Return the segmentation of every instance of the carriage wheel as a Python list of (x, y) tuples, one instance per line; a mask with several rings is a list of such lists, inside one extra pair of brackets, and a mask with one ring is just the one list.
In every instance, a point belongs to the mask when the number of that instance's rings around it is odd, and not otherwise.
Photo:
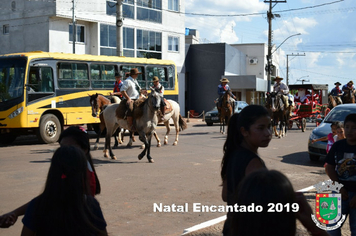
[(301, 126), (302, 132), (305, 132), (306, 128), (306, 119), (304, 118), (302, 118), (301, 122)]

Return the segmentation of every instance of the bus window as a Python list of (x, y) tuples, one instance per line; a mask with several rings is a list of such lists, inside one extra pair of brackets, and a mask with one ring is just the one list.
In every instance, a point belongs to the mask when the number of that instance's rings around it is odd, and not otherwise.
[(147, 86), (145, 76), (144, 68), (143, 66), (127, 65), (122, 65), (124, 66), (120, 66), (120, 70), (124, 72), (124, 74), (129, 73), (132, 68), (137, 68), (139, 72), (143, 73), (141, 74), (139, 74), (137, 78), (137, 81), (142, 89), (147, 89)]
[(116, 66), (114, 65), (109, 65), (91, 64), (90, 67), (91, 80), (91, 84), (92, 88), (106, 88), (110, 89), (114, 87), (115, 81), (115, 76)]
[(54, 92), (53, 77), (53, 71), (51, 67), (32, 67), (30, 68), (29, 81), (29, 85), (28, 83), (29, 88), (29, 92), (31, 93), (35, 92), (52, 93)]
[(174, 76), (174, 73), (172, 74), (173, 67), (165, 67), (151, 66), (147, 66), (147, 71), (149, 83), (149, 86), (153, 86), (153, 83), (151, 82), (154, 76), (157, 76), (160, 80), (160, 84), (166, 89), (174, 89), (174, 84), (173, 80)]
[(168, 69), (168, 81), (169, 87), (170, 89), (174, 89), (175, 85), (174, 87), (175, 81), (175, 75), (174, 68), (173, 66), (169, 66)]
[(88, 69), (87, 64), (81, 63), (68, 63), (60, 62), (62, 63), (58, 63), (58, 86), (61, 88), (89, 88), (89, 86)]

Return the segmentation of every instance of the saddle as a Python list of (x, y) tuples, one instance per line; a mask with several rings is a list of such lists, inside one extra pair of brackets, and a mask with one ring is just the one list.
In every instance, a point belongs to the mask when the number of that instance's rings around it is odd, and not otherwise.
[(165, 108), (165, 112), (163, 113), (167, 114), (170, 113), (173, 109), (171, 103), (169, 103), (164, 97), (164, 101), (166, 105)]
[(127, 108), (126, 101), (127, 100), (123, 100), (123, 102), (121, 102), (116, 110), (116, 117), (119, 119), (125, 119), (126, 121), (126, 115), (128, 110), (130, 109), (133, 110), (133, 118), (136, 119), (142, 117), (143, 113), (143, 107), (146, 100), (147, 99), (142, 97), (133, 102), (129, 105), (129, 108)]

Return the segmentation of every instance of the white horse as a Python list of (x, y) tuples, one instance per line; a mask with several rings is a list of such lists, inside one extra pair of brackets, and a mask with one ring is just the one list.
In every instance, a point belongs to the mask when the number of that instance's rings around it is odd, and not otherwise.
[[(187, 125), (180, 113), (180, 107), (178, 103), (173, 100), (166, 100), (171, 106), (172, 111), (168, 106), (168, 108), (169, 112), (164, 115), (164, 121), (160, 121), (159, 123), (163, 122), (165, 125), (167, 130), (164, 139), (164, 144), (167, 145), (168, 143), (168, 136), (170, 132), (170, 126), (169, 122), (171, 118), (172, 119), (175, 127), (176, 132), (176, 136), (175, 140), (173, 144), (175, 147), (178, 143), (179, 130), (180, 131), (182, 131), (187, 128)], [(157, 142), (157, 147), (160, 147), (161, 145), (160, 139), (158, 137), (156, 133), (154, 133), (154, 135), (158, 143)]]
[[(156, 114), (160, 107), (161, 98), (157, 92), (152, 90), (141, 109), (143, 109), (142, 116), (135, 119), (135, 123), (136, 129), (139, 135), (139, 139), (143, 142), (145, 146), (143, 151), (138, 156), (140, 161), (147, 152), (147, 160), (152, 163), (154, 162), (150, 154), (151, 139), (157, 125), (158, 119)], [(109, 153), (112, 159), (117, 159), (115, 155), (113, 154), (110, 143), (110, 139), (113, 132), (119, 127), (130, 130), (127, 123), (127, 120), (116, 117), (116, 111), (119, 106), (120, 105), (115, 103), (108, 106), (103, 112), (103, 117), (106, 125), (107, 131), (106, 137), (105, 141), (104, 156), (108, 157), (107, 152), (109, 149)], [(130, 137), (131, 146), (132, 142)]]

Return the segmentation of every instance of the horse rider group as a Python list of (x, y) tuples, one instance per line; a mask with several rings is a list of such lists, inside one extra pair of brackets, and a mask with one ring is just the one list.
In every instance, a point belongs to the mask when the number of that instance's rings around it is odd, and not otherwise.
[[(113, 93), (110, 94), (115, 95), (121, 96), (124, 101), (121, 102), (118, 109), (121, 109), (125, 111), (125, 115), (127, 122), (128, 126), (132, 132), (136, 131), (134, 123), (133, 111), (134, 109), (134, 103), (139, 97), (142, 90), (140, 86), (137, 81), (138, 76), (143, 73), (136, 68), (131, 68), (129, 75), (124, 81), (120, 81), (123, 76), (123, 72), (121, 71), (115, 74), (116, 81)], [(164, 121), (164, 114), (165, 104), (163, 100), (164, 87), (159, 83), (159, 78), (156, 76), (154, 76), (152, 81), (153, 85), (152, 89), (155, 89), (159, 93), (162, 98), (163, 104), (161, 101), (161, 113), (159, 119)]]
[(345, 94), (348, 94), (350, 90), (354, 96), (355, 94), (355, 88), (353, 85), (353, 81), (351, 80), (340, 89), (340, 87), (338, 87), (342, 84), (340, 82), (336, 82), (334, 85), (336, 86), (331, 90), (330, 95), (333, 96), (337, 103), (338, 104), (342, 104), (344, 100)]

